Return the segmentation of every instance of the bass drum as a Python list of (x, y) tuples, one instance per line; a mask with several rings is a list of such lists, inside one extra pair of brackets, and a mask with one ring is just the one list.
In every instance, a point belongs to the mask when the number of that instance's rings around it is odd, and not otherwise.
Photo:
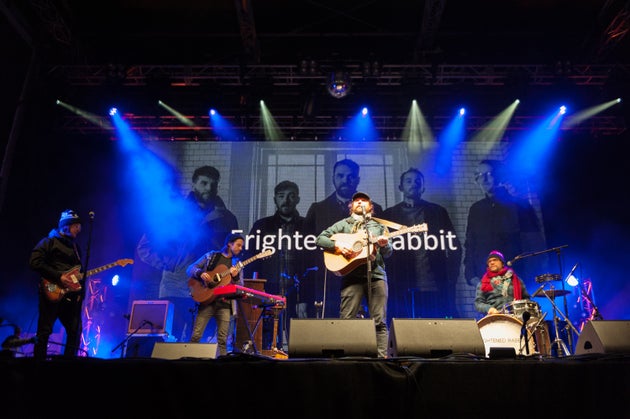
[[(484, 317), (478, 321), (478, 324), (484, 344), (486, 352), (486, 357), (489, 357), (490, 348), (514, 348), (516, 355), (527, 355), (528, 353), (525, 347), (525, 342), (521, 342), (521, 332), (523, 323), (515, 317), (504, 314), (492, 314)], [(529, 355), (534, 355), (534, 340), (529, 330), (526, 329), (529, 351)]]

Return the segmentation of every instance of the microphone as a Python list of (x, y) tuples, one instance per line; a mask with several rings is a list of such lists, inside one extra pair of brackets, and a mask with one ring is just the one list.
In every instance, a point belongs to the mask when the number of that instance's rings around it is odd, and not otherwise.
[(314, 266), (306, 269), (307, 273), (309, 271), (318, 271), (319, 267), (318, 269), (318, 266)]
[(521, 259), (520, 255), (517, 255), (516, 257), (508, 261), (507, 261), (506, 265), (510, 267), (511, 267), (514, 262), (520, 259)]

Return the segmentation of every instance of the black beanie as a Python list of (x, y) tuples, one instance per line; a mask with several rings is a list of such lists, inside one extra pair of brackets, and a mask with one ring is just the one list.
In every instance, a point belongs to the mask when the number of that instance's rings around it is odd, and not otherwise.
[(65, 226), (69, 226), (76, 223), (81, 224), (81, 220), (77, 213), (73, 210), (66, 210), (61, 213), (61, 215), (58, 226), (60, 229)]

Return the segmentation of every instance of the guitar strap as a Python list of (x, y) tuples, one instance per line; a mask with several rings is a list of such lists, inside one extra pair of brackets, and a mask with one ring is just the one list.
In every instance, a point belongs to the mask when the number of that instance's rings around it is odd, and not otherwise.
[(375, 217), (370, 218), (388, 227), (398, 230), (402, 228), (407, 227), (406, 226), (390, 221), (383, 219)]

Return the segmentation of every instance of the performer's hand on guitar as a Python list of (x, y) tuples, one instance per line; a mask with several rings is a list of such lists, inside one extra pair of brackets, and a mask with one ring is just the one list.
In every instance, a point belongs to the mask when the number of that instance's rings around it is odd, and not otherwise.
[[(60, 278), (60, 280), (62, 284), (65, 288), (71, 288), (75, 286), (75, 281), (73, 278), (74, 273), (63, 273)], [(81, 279), (80, 276), (77, 280)]]
[(340, 247), (336, 245), (335, 248), (335, 254), (341, 255), (349, 259), (355, 256), (355, 252), (351, 249), (343, 246)]
[(379, 235), (375, 241), (375, 242), (379, 247), (383, 247), (387, 245), (389, 240), (387, 236), (381, 235), (380, 237)]
[(203, 272), (200, 276), (200, 277), (205, 284), (208, 285), (214, 283), (215, 281), (210, 273), (206, 272)]

